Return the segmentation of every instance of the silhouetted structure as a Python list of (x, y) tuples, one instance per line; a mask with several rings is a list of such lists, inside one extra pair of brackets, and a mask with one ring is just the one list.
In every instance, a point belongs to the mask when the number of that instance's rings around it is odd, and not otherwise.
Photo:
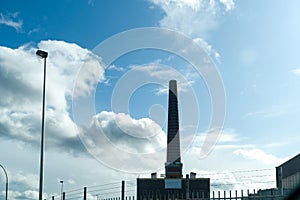
[(300, 154), (299, 154), (294, 157), (277, 167), (276, 168), (276, 184), (277, 188), (281, 188), (289, 190), (292, 190), (296, 188), (300, 185)]
[(165, 178), (158, 178), (156, 173), (152, 173), (150, 178), (137, 178), (137, 200), (145, 200), (152, 199), (150, 200), (167, 199), (188, 199), (205, 198), (209, 198), (210, 194), (210, 178), (196, 178), (196, 173), (191, 173), (184, 178), (183, 179), (182, 170), (183, 164), (181, 163), (180, 146), (180, 137), (179, 126), (178, 109), (177, 86), (176, 80), (171, 80), (169, 83), (169, 93), (168, 116), (167, 148), (167, 161), (165, 164)]
[(258, 190), (258, 192), (254, 194), (250, 194), (253, 199), (257, 199), (259, 197), (260, 200), (269, 200), (267, 199), (281, 200), (285, 197), (289, 196), (292, 192), (300, 186), (300, 154), (299, 154), (294, 157), (277, 167), (276, 168), (276, 188), (265, 189), (263, 190)]
[(177, 84), (175, 80), (171, 80), (169, 83), (169, 92), (168, 113), (168, 121), (167, 142), (167, 161), (165, 164), (165, 170), (166, 178), (182, 178), (182, 166), (180, 152), (180, 134), (179, 129), (178, 108), (177, 88)]

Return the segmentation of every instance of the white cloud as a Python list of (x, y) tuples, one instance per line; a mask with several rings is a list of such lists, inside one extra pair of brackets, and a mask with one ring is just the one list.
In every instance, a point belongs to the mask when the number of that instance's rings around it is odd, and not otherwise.
[(300, 75), (300, 69), (296, 69), (292, 70), (292, 73), (296, 75)]
[(35, 33), (39, 32), (39, 28), (34, 28), (28, 32), (27, 35), (33, 35), (31, 34)]
[(0, 13), (0, 24), (7, 25), (5, 26), (13, 27), (13, 28), (17, 30), (15, 31), (20, 31), (22, 29), (23, 21), (21, 20), (16, 21), (16, 19), (18, 15), (17, 11), (16, 13), (9, 13), (5, 15), (6, 14)]
[(244, 190), (250, 189), (250, 190), (259, 188), (261, 189), (274, 187), (275, 181), (276, 181), (274, 173), (275, 171), (274, 167), (282, 163), (285, 159), (281, 159), (271, 154), (269, 154), (260, 149), (256, 148), (255, 145), (247, 144), (243, 144), (244, 139), (233, 130), (229, 129), (224, 131), (214, 149), (207, 157), (203, 158), (200, 157), (201, 148), (201, 144), (204, 140), (204, 135), (196, 136), (194, 143), (182, 156), (186, 173), (191, 172), (197, 172), (197, 177), (210, 178), (211, 187), (212, 191)]
[[(77, 148), (81, 147), (77, 137), (78, 132), (69, 112), (74, 83), (77, 75), (82, 66), (88, 69), (82, 79), (77, 81), (79, 85), (78, 90), (73, 92), (77, 95), (86, 94), (92, 90), (96, 83), (104, 78), (104, 69), (101, 67), (99, 58), (95, 56), (89, 51), (80, 47), (75, 44), (68, 43), (61, 41), (52, 41), (42, 41), (38, 44), (38, 48), (48, 51), (50, 56), (47, 59), (46, 105), (46, 123), (47, 147), (51, 148), (54, 146), (69, 152), (75, 153)], [(2, 97), (0, 100), (0, 128), (1, 136), (24, 142), (33, 145), (39, 145), (41, 117), (41, 104), (43, 76), (43, 60), (35, 56), (36, 48), (28, 46), (22, 46), (16, 49), (12, 49), (5, 47), (0, 47), (0, 90)]]
[(38, 199), (39, 195), (38, 191), (28, 190), (24, 191), (21, 191), (23, 192), (17, 191), (9, 191), (9, 199), (24, 200), (29, 200)]
[[(108, 138), (113, 140), (117, 139), (121, 141), (119, 137), (131, 137), (134, 139), (138, 139), (146, 140), (146, 142), (150, 141), (152, 142), (159, 147), (165, 143), (165, 134), (160, 126), (159, 126), (149, 118), (133, 119), (129, 115), (122, 113), (117, 114), (112, 112), (103, 111), (95, 116), (91, 126), (95, 125), (99, 128), (105, 131), (102, 132), (105, 133)], [(132, 148), (133, 145), (129, 144), (127, 148)], [(152, 139), (157, 139), (153, 141), (151, 141)], [(145, 145), (140, 145), (143, 146)], [(139, 152), (141, 151), (136, 151)]]
[[(221, 149), (223, 150), (243, 148), (248, 147), (252, 147), (252, 145), (248, 144), (243, 144), (243, 139), (240, 135), (236, 133), (234, 129), (228, 129), (230, 128), (222, 130), (214, 129), (213, 129), (205, 133), (200, 133), (196, 135), (195, 136), (193, 141), (191, 145), (191, 148), (200, 153), (205, 151), (205, 145), (211, 145), (212, 149), (215, 151), (217, 151)], [(185, 143), (185, 139), (182, 139), (182, 143)], [(200, 158), (200, 154), (199, 153), (198, 158)], [(210, 155), (206, 155), (204, 156), (208, 156)]]
[(32, 189), (37, 189), (38, 183), (38, 176), (35, 174), (26, 173), (22, 171), (18, 171), (17, 173), (10, 173), (10, 185), (16, 185), (19, 187), (17, 188)]
[[(177, 71), (176, 69), (169, 67), (156, 63), (151, 63), (149, 64), (140, 66), (134, 65), (136, 66), (131, 66), (132, 71), (130, 72), (137, 74), (136, 77), (140, 77), (145, 79), (146, 80), (151, 80), (151, 82), (160, 83), (164, 83), (164, 85), (160, 85), (160, 87), (154, 92), (158, 95), (164, 94), (168, 93), (168, 83), (171, 76), (173, 80), (174, 79), (177, 80), (177, 87), (178, 92), (187, 92), (191, 91), (191, 86), (193, 85), (194, 81), (196, 78), (189, 75), (190, 72), (181, 69), (181, 71)], [(189, 78), (189, 80), (186, 79)]]
[(208, 32), (214, 29), (218, 26), (218, 18), (221, 14), (222, 9), (222, 5), (225, 6), (225, 11), (228, 11), (234, 9), (234, 0), (180, 0), (176, 1), (172, 0), (150, 0), (155, 4), (162, 8), (165, 13), (164, 18), (160, 22), (160, 26), (173, 29), (184, 33), (194, 38), (207, 38)]
[(237, 134), (236, 134), (234, 129), (224, 129), (226, 130), (221, 130), (221, 132), (215, 131), (210, 131), (207, 133), (202, 133), (196, 136), (195, 143), (196, 144), (194, 145), (203, 143), (205, 141), (206, 137), (209, 138), (214, 138), (219, 137), (218, 140), (218, 144), (227, 143), (233, 143), (237, 142), (241, 140), (240, 136)]
[(164, 11), (165, 15), (160, 22), (160, 26), (181, 32), (201, 42), (199, 44), (212, 56), (219, 62), (220, 54), (216, 51), (209, 45), (205, 41), (209, 36), (209, 32), (217, 28), (218, 26), (218, 19), (222, 14), (234, 9), (235, 5), (233, 0), (177, 0), (179, 1), (171, 0), (151, 0), (154, 4), (158, 6)]
[(243, 116), (245, 117), (250, 117), (271, 118), (280, 117), (284, 115), (288, 114), (292, 112), (295, 112), (295, 107), (297, 107), (297, 106), (289, 104), (284, 104), (280, 105), (272, 105), (267, 108), (262, 109), (262, 110), (257, 111), (253, 111), (249, 112), (248, 113)]
[(213, 48), (212, 46), (207, 43), (204, 39), (200, 38), (195, 38), (194, 41), (195, 42), (199, 45), (205, 50), (207, 54), (212, 56), (217, 62), (220, 62), (220, 58), (221, 58), (220, 54), (214, 49)]
[[(64, 84), (61, 84), (62, 88), (66, 95), (72, 95), (73, 93), (73, 98), (78, 96), (85, 95), (89, 94), (94, 88), (98, 82), (104, 80), (104, 68), (101, 64), (101, 59), (90, 51), (81, 47), (74, 43), (68, 43), (61, 41), (41, 41), (38, 46), (42, 49), (47, 49), (49, 52), (49, 57), (48, 62), (50, 66), (48, 67), (49, 69), (47, 73), (50, 74), (51, 66), (55, 66), (50, 77), (62, 79), (56, 81), (64, 81)], [(73, 91), (75, 78), (77, 83), (76, 90), (77, 91)], [(56, 83), (55, 78), (53, 81), (49, 80), (50, 83)]]
[[(106, 165), (118, 170), (137, 173), (157, 168), (163, 164), (164, 157), (162, 153), (166, 145), (166, 135), (158, 124), (147, 118), (138, 119), (134, 119), (123, 113), (116, 113), (103, 111), (94, 117), (89, 127), (83, 128), (81, 137), (90, 153), (98, 160)], [(137, 165), (136, 160), (140, 160)]]
[(220, 0), (220, 1), (225, 7), (227, 12), (228, 11), (234, 9), (235, 5), (233, 0)]
[(213, 10), (214, 9), (214, 5), (207, 1), (201, 1), (203, 0), (195, 1), (186, 1), (182, 0), (178, 1), (166, 0), (168, 1), (162, 0), (153, 0), (153, 3), (159, 6), (163, 9), (165, 13), (165, 17), (160, 21), (160, 26), (173, 29), (184, 33), (192, 37), (199, 37), (197, 36), (205, 37), (207, 36), (207, 32), (215, 28), (217, 24), (215, 19), (216, 15)]
[(113, 70), (121, 72), (125, 71), (125, 68), (123, 67), (118, 66), (114, 65), (111, 65), (106, 68), (108, 70)]
[[(9, 184), (8, 199), (25, 200), (29, 200), (38, 199), (39, 194), (38, 189), (38, 185), (39, 183), (37, 174), (27, 173), (23, 171), (18, 171), (13, 173), (9, 172)], [(0, 197), (5, 197), (5, 191), (1, 191)], [(49, 196), (45, 193), (44, 194), (44, 198), (45, 197)]]
[[(216, 136), (214, 131), (197, 135), (196, 136), (192, 145), (191, 148), (194, 151), (199, 153), (201, 150), (204, 141), (208, 138), (209, 142), (216, 142), (214, 150), (216, 152), (224, 151), (230, 152), (231, 155), (242, 156), (243, 159), (239, 158), (239, 162), (242, 162), (246, 160), (251, 160), (256, 161), (263, 166), (276, 166), (284, 162), (288, 158), (278, 158), (272, 154), (268, 153), (261, 149), (257, 148), (257, 145), (249, 143), (245, 143), (245, 138), (241, 137), (241, 135), (237, 134), (234, 129), (226, 129), (221, 132), (221, 134)], [(265, 144), (264, 147), (270, 148), (277, 145), (283, 145), (286, 143), (277, 143), (275, 144)], [(217, 143), (215, 140), (211, 141), (209, 140), (217, 138), (218, 137)], [(229, 158), (232, 159), (234, 158)]]
[(274, 165), (276, 166), (280, 164), (283, 160), (284, 159), (280, 159), (271, 154), (269, 154), (264, 151), (260, 149), (254, 148), (250, 149), (239, 149), (234, 151), (234, 154), (243, 156), (244, 158), (249, 159), (256, 160), (263, 163), (268, 164)]

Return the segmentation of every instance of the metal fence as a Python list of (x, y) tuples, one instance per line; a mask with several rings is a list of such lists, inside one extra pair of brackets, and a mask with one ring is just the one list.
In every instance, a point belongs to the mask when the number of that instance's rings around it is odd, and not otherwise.
[[(241, 190), (239, 193), (236, 189), (235, 191), (212, 191), (209, 198), (207, 198), (195, 195), (191, 195), (189, 199), (192, 200), (284, 200), (287, 195), (275, 194), (266, 194), (254, 193), (256, 192), (250, 193), (248, 189), (247, 191)], [(51, 197), (52, 200), (58, 199), (67, 200), (77, 199), (84, 200), (136, 200), (136, 196), (125, 196), (125, 190), (123, 196), (121, 190), (118, 195), (114, 195), (108, 192), (108, 193), (97, 194), (95, 191), (88, 192), (86, 186), (82, 191), (78, 192), (79, 191), (71, 191), (67, 193), (63, 192), (62, 196), (60, 195)], [(140, 199), (145, 200), (183, 200), (182, 195), (179, 194), (178, 196), (171, 195), (157, 196), (149, 197), (151, 196), (141, 196)]]
[[(64, 192), (61, 195), (51, 196), (50, 200), (135, 200), (139, 199), (144, 200), (182, 200), (186, 195), (184, 194), (170, 193), (162, 195), (147, 195), (136, 197), (136, 186), (133, 182), (128, 184), (128, 182), (125, 188), (125, 181), (122, 181), (121, 184), (118, 182), (95, 186), (85, 187), (80, 189)], [(204, 195), (200, 193), (195, 193), (191, 192), (188, 196), (189, 196), (189, 200), (284, 200), (287, 196), (289, 192), (287, 191), (280, 190), (276, 189), (257, 190), (259, 191), (241, 190), (215, 191), (211, 191), (209, 195)]]
[(136, 186), (129, 182), (127, 182), (126, 190), (125, 187), (125, 181), (122, 181), (120, 186), (120, 182), (111, 183), (107, 184), (90, 186), (91, 187), (86, 187), (69, 191), (63, 192), (62, 194), (58, 195), (53, 195), (49, 198), (47, 199), (56, 200), (135, 200), (135, 187)]

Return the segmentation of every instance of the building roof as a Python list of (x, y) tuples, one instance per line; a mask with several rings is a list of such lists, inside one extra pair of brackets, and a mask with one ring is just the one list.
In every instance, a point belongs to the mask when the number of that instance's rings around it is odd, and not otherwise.
[(276, 168), (282, 168), (282, 178), (285, 178), (292, 175), (297, 173), (300, 172), (300, 152), (299, 154), (292, 158), (287, 161)]

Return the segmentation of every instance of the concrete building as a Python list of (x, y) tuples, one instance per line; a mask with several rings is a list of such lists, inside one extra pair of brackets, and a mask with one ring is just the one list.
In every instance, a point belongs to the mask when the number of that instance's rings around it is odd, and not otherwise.
[(210, 192), (210, 178), (196, 178), (196, 174), (191, 171), (190, 175), (187, 174), (184, 179), (182, 173), (183, 163), (181, 162), (180, 145), (180, 136), (179, 127), (178, 108), (177, 87), (177, 83), (174, 79), (169, 82), (168, 119), (167, 144), (167, 160), (165, 164), (165, 178), (158, 178), (156, 173), (152, 173), (150, 178), (137, 178), (137, 200), (145, 200), (152, 199), (150, 200), (180, 199), (190, 199), (209, 198)]

